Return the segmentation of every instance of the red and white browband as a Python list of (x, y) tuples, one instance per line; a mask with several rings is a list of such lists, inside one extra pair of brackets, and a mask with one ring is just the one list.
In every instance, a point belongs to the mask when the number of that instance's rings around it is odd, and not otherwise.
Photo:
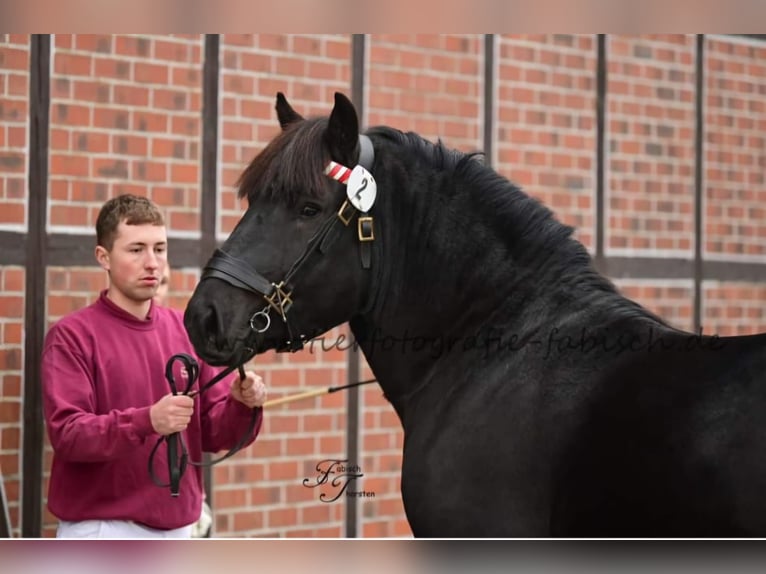
[(327, 165), (324, 171), (326, 175), (338, 181), (343, 184), (347, 183), (352, 171), (352, 170), (336, 162), (331, 160)]

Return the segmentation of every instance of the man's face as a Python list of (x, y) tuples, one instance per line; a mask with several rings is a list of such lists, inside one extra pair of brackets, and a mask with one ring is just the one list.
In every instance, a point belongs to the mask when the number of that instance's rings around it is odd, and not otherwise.
[(128, 225), (123, 221), (118, 225), (117, 234), (112, 248), (109, 252), (102, 246), (96, 247), (96, 255), (102, 267), (109, 272), (112, 287), (129, 300), (140, 302), (147, 301), (155, 295), (167, 263), (167, 239), (165, 227), (150, 224)]

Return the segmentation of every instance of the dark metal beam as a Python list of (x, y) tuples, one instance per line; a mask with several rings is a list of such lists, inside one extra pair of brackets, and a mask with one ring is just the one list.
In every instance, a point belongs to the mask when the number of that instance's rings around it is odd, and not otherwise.
[(0, 265), (24, 265), (26, 261), (26, 233), (7, 231), (0, 231)]
[(737, 36), (753, 40), (764, 41), (766, 41), (766, 34), (730, 34), (733, 36)]
[(601, 261), (605, 256), (605, 237), (606, 233), (605, 226), (605, 175), (606, 171), (605, 158), (606, 114), (607, 80), (606, 34), (597, 34), (596, 104), (596, 174), (595, 255), (596, 261)]
[(216, 241), (216, 225), (218, 214), (217, 173), (218, 149), (219, 91), (219, 79), (220, 65), (219, 61), (220, 45), (220, 36), (216, 34), (205, 34), (203, 75), (202, 144), (201, 171), (201, 232), (200, 251), (198, 263), (201, 269), (213, 253), (217, 246)]
[[(603, 260), (602, 264), (595, 264), (601, 273), (613, 279), (627, 279), (684, 280), (695, 281), (695, 270), (696, 264), (693, 259), (662, 258), (646, 257), (610, 257)], [(766, 282), (766, 264), (732, 261), (702, 260), (699, 275), (701, 281), (740, 282)]]
[(751, 282), (766, 283), (766, 265), (762, 263), (755, 263), (731, 261), (724, 261), (702, 260), (701, 281), (742, 282)]
[[(595, 263), (599, 270), (611, 277), (643, 279), (695, 279), (695, 259), (649, 257), (609, 256)], [(86, 235), (52, 234), (45, 239), (48, 256), (47, 265), (56, 267), (79, 266), (96, 266), (93, 250), (95, 245), (95, 237)], [(703, 260), (701, 262), (700, 277), (705, 280), (722, 281), (745, 281), (766, 282), (766, 264), (755, 262)], [(170, 237), (169, 242), (169, 252), (175, 268), (198, 268), (207, 257), (200, 249), (200, 240)], [(19, 261), (17, 252), (26, 242), (26, 235), (18, 232), (0, 232), (0, 254), (11, 253), (11, 259), (0, 259), (1, 264), (23, 264), (24, 260)], [(219, 246), (220, 242), (215, 241), (215, 247)], [(16, 245), (12, 249), (8, 245)]]
[(692, 261), (688, 259), (640, 257), (609, 257), (594, 261), (596, 266), (601, 273), (612, 279), (692, 279), (693, 275)]
[(496, 101), (495, 94), (495, 34), (484, 34), (484, 67), (483, 82), (484, 86), (483, 103), (484, 112), (483, 115), (483, 148), (486, 165), (490, 166), (493, 164), (494, 152), (494, 106)]
[(47, 251), (45, 247), (46, 231), (49, 141), (50, 73), (51, 39), (48, 34), (35, 34), (31, 36), (30, 56), (29, 113), (28, 220), (25, 304), (25, 335), (23, 405), (23, 440), (21, 520), (21, 536), (27, 538), (39, 537), (42, 529), (43, 467), (44, 427), (40, 378), (40, 363), (45, 332), (46, 284)]
[[(195, 263), (201, 270), (212, 255), (217, 246), (216, 234), (218, 211), (217, 178), (219, 104), (220, 48), (220, 36), (216, 34), (205, 34), (204, 40), (202, 130), (201, 185), (201, 237), (198, 243)], [(208, 504), (213, 507), (213, 475), (211, 466), (204, 466), (203, 470), (204, 486)], [(204, 456), (205, 463), (209, 463), (212, 458), (207, 452)], [(176, 255), (174, 255), (174, 265), (178, 265)]]
[[(351, 98), (361, 122), (364, 123), (365, 113), (364, 99), (366, 38), (364, 34), (352, 34), (351, 69)], [(351, 464), (359, 464), (359, 418), (360, 404), (358, 387), (352, 387), (347, 392), (346, 455)], [(345, 514), (345, 538), (354, 538), (358, 536), (358, 503), (356, 497), (346, 497)], [(360, 376), (360, 359), (358, 351), (354, 345), (350, 345), (347, 354), (347, 384), (358, 381)]]
[(704, 143), (704, 51), (705, 39), (703, 34), (696, 35), (695, 89), (695, 168), (694, 191), (694, 288), (693, 311), (693, 327), (696, 333), (700, 329), (702, 320), (702, 298), (703, 262), (702, 255), (704, 226), (703, 205)]

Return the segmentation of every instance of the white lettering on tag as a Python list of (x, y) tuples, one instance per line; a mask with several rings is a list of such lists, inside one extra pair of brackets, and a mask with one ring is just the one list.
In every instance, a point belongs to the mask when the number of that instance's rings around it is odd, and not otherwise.
[(352, 171), (347, 183), (347, 196), (352, 205), (361, 212), (368, 212), (375, 202), (376, 196), (376, 183), (373, 176), (362, 165), (357, 165)]

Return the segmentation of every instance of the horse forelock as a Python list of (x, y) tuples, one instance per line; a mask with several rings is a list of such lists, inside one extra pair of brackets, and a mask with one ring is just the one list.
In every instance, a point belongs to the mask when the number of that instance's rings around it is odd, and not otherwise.
[(291, 125), (274, 137), (260, 153), (256, 156), (242, 173), (237, 182), (239, 199), (247, 197), (251, 203), (260, 198), (294, 205), (300, 196), (319, 197), (327, 188), (327, 180), (323, 172), (327, 156), (323, 137), (327, 126), (327, 118), (312, 118)]

